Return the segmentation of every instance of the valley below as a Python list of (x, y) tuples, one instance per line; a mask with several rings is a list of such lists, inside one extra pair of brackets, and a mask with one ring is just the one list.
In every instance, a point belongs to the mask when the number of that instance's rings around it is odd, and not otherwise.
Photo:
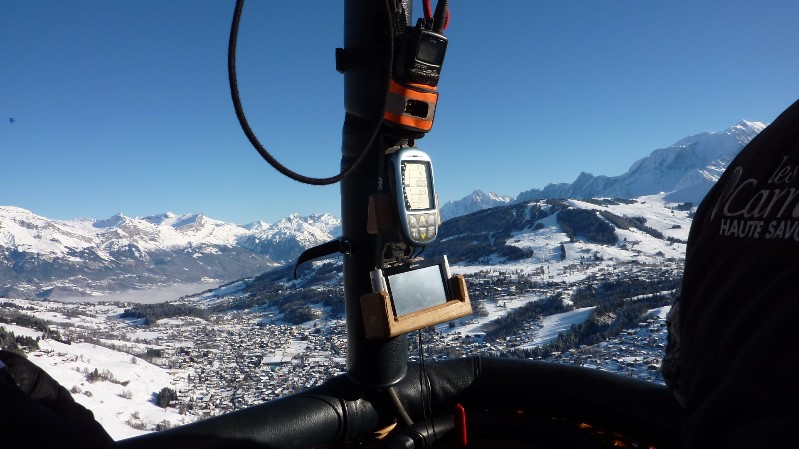
[[(4, 347), (14, 346), (70, 390), (77, 401), (89, 408), (114, 438), (120, 439), (244, 408), (310, 388), (346, 371), (347, 346), (340, 258), (335, 257), (305, 266), (297, 280), (292, 279), (290, 265), (165, 302), (125, 300), (124, 296), (75, 302), (13, 298), (0, 299), (0, 328)], [(495, 208), (447, 221), (441, 228), (441, 246), (429, 248), (432, 257), (445, 250), (447, 241), (474, 242), (474, 248), (459, 243), (451, 271), (466, 276), (474, 314), (416, 332), (407, 337), (411, 361), (473, 356), (525, 358), (572, 364), (662, 383), (659, 369), (666, 342), (666, 314), (679, 289), (692, 208), (652, 196), (634, 200), (544, 201)], [(467, 239), (460, 230), (463, 225), (470, 225), (473, 235)], [(484, 228), (474, 227), (475, 221), (486, 223)]]

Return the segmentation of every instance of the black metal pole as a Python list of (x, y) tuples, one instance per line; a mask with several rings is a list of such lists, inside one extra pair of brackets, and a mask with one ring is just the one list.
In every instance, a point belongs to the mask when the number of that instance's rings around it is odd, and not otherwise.
[[(387, 147), (394, 144), (381, 135), (373, 142), (369, 155), (360, 166), (341, 182), (342, 237), (351, 243), (351, 254), (344, 257), (344, 289), (348, 338), (347, 372), (352, 382), (368, 388), (381, 388), (393, 385), (403, 379), (407, 371), (408, 346), (406, 336), (389, 339), (368, 340), (365, 335), (360, 302), (361, 295), (372, 291), (369, 274), (379, 263), (376, 259), (377, 237), (366, 232), (369, 196), (377, 191), (380, 174), (379, 163)], [(343, 130), (341, 167), (347, 167), (363, 151), (371, 136), (377, 119), (381, 116), (386, 92), (387, 67), (357, 64), (344, 71), (344, 98), (346, 115)], [(389, 28), (385, 0), (345, 0), (344, 49), (387, 48)]]

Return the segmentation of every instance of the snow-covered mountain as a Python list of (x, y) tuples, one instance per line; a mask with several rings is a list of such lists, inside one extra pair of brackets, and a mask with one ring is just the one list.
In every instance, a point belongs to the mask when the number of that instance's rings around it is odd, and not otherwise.
[[(600, 273), (617, 264), (642, 263), (664, 266), (683, 260), (695, 205), (667, 201), (664, 193), (629, 199), (546, 199), (494, 207), (455, 217), (442, 223), (436, 240), (425, 248), (424, 257), (432, 259), (446, 255), (455, 273), (471, 273), (496, 270), (537, 272), (541, 270), (578, 264), (581, 272)], [(257, 295), (261, 292), (273, 292), (279, 284), (315, 288), (340, 286), (341, 264), (339, 257), (328, 261), (304, 265), (295, 281), (293, 264), (277, 268), (238, 285), (241, 291)], [(209, 297), (221, 295), (209, 292)], [(224, 288), (225, 295), (231, 289)]]
[(200, 214), (177, 215), (170, 213), (140, 218), (132, 218), (119, 214), (103, 220), (52, 220), (17, 207), (0, 206), (0, 295), (13, 295), (51, 297), (120, 290), (211, 279), (223, 281), (259, 274), (270, 268), (294, 259), (304, 249), (327, 241), (340, 234), (340, 221), (329, 214), (315, 214), (304, 218), (295, 214), (274, 224), (259, 222), (243, 226), (212, 219)]
[(578, 261), (614, 260), (619, 261), (682, 259), (691, 223), (691, 211), (696, 206), (666, 200), (663, 194), (628, 199), (548, 199), (525, 202), (496, 207), (453, 218), (441, 224), (436, 241), (426, 247), (425, 256), (430, 258), (446, 254), (451, 264), (480, 269), (492, 269), (504, 266), (527, 267), (567, 260)]
[(493, 192), (485, 193), (476, 188), (472, 193), (459, 200), (450, 200), (441, 206), (441, 213), (442, 221), (455, 217), (465, 215), (476, 211), (498, 206), (509, 204), (513, 199), (509, 196), (499, 195)]
[(699, 203), (739, 151), (766, 127), (764, 123), (743, 120), (721, 132), (706, 132), (685, 138), (668, 147), (655, 150), (648, 156), (634, 163), (625, 174), (618, 176), (595, 176), (583, 171), (573, 183), (550, 184), (542, 189), (533, 189), (520, 193), (517, 198), (518, 202), (544, 198), (589, 198), (604, 197), (631, 198), (663, 192), (669, 192), (667, 199), (672, 201)]
[(251, 233), (239, 239), (239, 244), (259, 253), (266, 255), (275, 260), (287, 260), (296, 258), (303, 250), (327, 241), (341, 234), (341, 223), (339, 219), (328, 214), (322, 213), (302, 217), (297, 214), (293, 214), (272, 225), (261, 221), (244, 226)]

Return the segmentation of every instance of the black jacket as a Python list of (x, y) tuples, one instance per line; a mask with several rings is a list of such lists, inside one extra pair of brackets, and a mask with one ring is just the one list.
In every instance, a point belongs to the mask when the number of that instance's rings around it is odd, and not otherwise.
[(799, 447), (798, 421), (799, 377), (794, 370), (799, 349), (799, 330), (796, 323), (799, 318), (799, 100), (785, 111), (742, 150), (701, 204), (694, 218), (688, 241), (684, 277), (678, 306), (670, 317), (672, 337), (664, 363), (666, 379), (684, 405), (687, 417), (683, 438), (685, 448), (740, 448)]
[(90, 411), (74, 401), (69, 392), (45, 372), (22, 356), (12, 352), (0, 350), (0, 365), (4, 365), (0, 370), (0, 448), (35, 448), (39, 449), (54, 448), (75, 448), (102, 449), (115, 447), (114, 441), (94, 418)]

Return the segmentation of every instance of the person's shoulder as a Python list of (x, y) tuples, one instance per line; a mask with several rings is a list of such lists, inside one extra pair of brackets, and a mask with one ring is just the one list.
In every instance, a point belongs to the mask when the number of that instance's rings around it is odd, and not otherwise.
[(20, 354), (5, 350), (0, 350), (0, 396), (2, 403), (0, 410), (0, 430), (0, 447), (25, 448), (56, 447), (75, 447), (103, 449), (115, 447), (114, 441), (96, 420), (90, 411), (75, 401), (67, 390), (41, 368)]

